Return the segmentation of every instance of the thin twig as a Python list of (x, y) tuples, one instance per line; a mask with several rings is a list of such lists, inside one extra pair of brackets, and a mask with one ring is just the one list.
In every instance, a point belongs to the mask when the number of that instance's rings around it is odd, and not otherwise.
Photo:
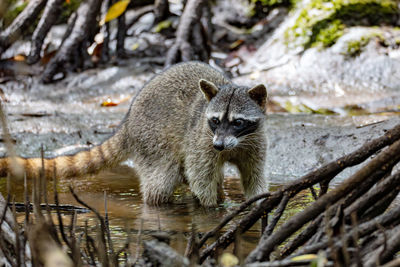
[[(15, 240), (15, 247), (16, 262), (17, 266), (21, 266), (21, 247), (20, 232), (18, 223), (16, 223), (14, 225)], [(12, 213), (13, 215), (14, 221), (16, 222), (16, 214), (15, 205), (13, 205)], [(14, 200), (13, 201), (14, 203)]]
[(275, 227), (282, 215), (287, 205), (289, 200), (289, 195), (285, 193), (277, 209), (275, 210), (273, 219), (271, 221), (263, 234), (262, 239), (264, 238), (264, 239), (268, 237), (273, 231)]
[(25, 214), (25, 227), (29, 224), (30, 212), (30, 204), (28, 190), (27, 181), (26, 172), (24, 175), (24, 196)]
[(197, 237), (196, 225), (195, 224), (193, 219), (192, 217), (191, 233), (190, 238), (187, 243), (187, 245), (185, 251), (185, 257), (191, 256), (189, 258), (190, 262), (192, 265), (191, 266), (196, 264), (198, 260), (199, 255), (198, 254), (198, 249), (199, 247), (198, 242), (196, 237)]
[(317, 200), (318, 198), (318, 196), (313, 186), (310, 186), (310, 191), (312, 195), (314, 200)]
[(357, 267), (362, 267), (362, 263), (361, 258), (360, 248), (358, 244), (359, 236), (358, 231), (359, 233), (358, 226), (357, 217), (356, 213), (352, 213), (350, 217), (351, 217), (352, 227), (352, 233), (353, 244), (355, 248), (355, 252), (354, 257), (355, 255), (355, 261), (357, 265)]
[[(96, 248), (95, 249), (94, 243), (90, 236), (88, 234), (88, 222), (86, 219), (85, 224), (85, 228), (84, 228), (86, 243), (86, 248), (90, 258), (89, 257), (90, 261), (91, 262), (87, 262), (90, 263), (88, 264), (95, 265), (95, 258), (93, 252)], [(91, 250), (90, 245), (92, 245), (92, 249)]]
[(321, 215), (317, 217), (314, 221), (307, 226), (306, 229), (294, 238), (292, 241), (288, 242), (282, 250), (281, 253), (281, 257), (285, 258), (286, 257), (293, 253), (295, 250), (301, 246), (314, 235), (318, 228), (321, 223), (322, 223), (324, 216), (322, 213)]
[(2, 230), (1, 226), (4, 222), (6, 215), (8, 207), (10, 202), (11, 196), (9, 193), (7, 196), (7, 199), (5, 203), (3, 204), (5, 204), (4, 208), (2, 212), (2, 215), (0, 221), (0, 234)]
[(55, 164), (54, 163), (53, 172), (53, 185), (54, 199), (56, 207), (56, 211), (58, 220), (59, 229), (63, 240), (70, 249), (72, 249), (71, 243), (69, 241), (65, 233), (64, 228), (63, 222), (60, 211), (59, 206), (59, 199), (58, 195), (57, 186), (58, 182), (56, 174), (57, 173)]
[(19, 179), (23, 178), (24, 172), (24, 168), (19, 164), (17, 159), (17, 155), (15, 151), (9, 131), (7, 123), (6, 115), (4, 111), (3, 103), (4, 102), (0, 101), (0, 118), (1, 124), (3, 128), (3, 138), (5, 141), (6, 149), (9, 159), (7, 160), (7, 164), (9, 165), (7, 169), (8, 173), (11, 173), (15, 179)]
[(210, 231), (205, 234), (201, 239), (198, 244), (199, 247), (202, 247), (208, 239), (214, 236), (228, 223), (234, 218), (241, 212), (243, 211), (253, 203), (263, 198), (267, 198), (272, 194), (269, 192), (267, 192), (253, 197), (249, 199), (240, 205), (237, 209), (233, 211), (228, 215), (224, 217), (220, 224), (215, 227)]
[[(100, 222), (100, 229), (101, 233), (100, 236), (102, 243), (103, 241), (104, 246), (106, 246), (105, 234), (107, 230), (106, 231), (106, 226), (104, 220), (104, 219), (97, 210), (93, 208), (81, 200), (77, 195), (71, 186), (70, 185), (69, 189), (76, 201), (90, 210), (95, 214)], [(105, 262), (103, 262), (104, 266), (108, 266), (109, 264), (108, 254), (106, 250), (105, 252), (104, 254), (105, 260), (104, 258)]]
[(135, 265), (139, 258), (140, 252), (140, 247), (142, 235), (143, 225), (144, 221), (143, 218), (141, 218), (139, 232), (137, 237), (136, 252), (136, 253), (133, 263)]
[(108, 211), (107, 208), (107, 194), (105, 190), (104, 192), (104, 200), (105, 214), (104, 219), (105, 217), (106, 234), (107, 234), (108, 245), (110, 252), (112, 258), (114, 254), (114, 250), (111, 238), (111, 235), (109, 227)]
[[(379, 216), (374, 219), (367, 222), (361, 224), (355, 229), (351, 229), (346, 235), (346, 240), (352, 239), (355, 231), (357, 231), (357, 235), (361, 238), (371, 234), (379, 229), (377, 225), (381, 225), (386, 228), (391, 228), (394, 224), (399, 222), (400, 218), (400, 206), (399, 206)], [(325, 250), (328, 246), (328, 241), (326, 238), (322, 241), (302, 248), (293, 255), (291, 256), (296, 256), (300, 255), (317, 253), (320, 250)], [(335, 248), (340, 248), (343, 242), (340, 241), (335, 241)]]

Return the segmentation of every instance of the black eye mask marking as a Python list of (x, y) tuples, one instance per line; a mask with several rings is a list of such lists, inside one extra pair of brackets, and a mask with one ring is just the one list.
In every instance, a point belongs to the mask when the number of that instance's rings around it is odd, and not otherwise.
[(244, 120), (244, 123), (242, 127), (238, 128), (235, 129), (235, 136), (238, 137), (244, 136), (254, 132), (258, 127), (259, 126), (259, 122), (257, 121), (252, 121)]
[(221, 123), (219, 119), (215, 117), (214, 117), (208, 120), (208, 122), (209, 126), (214, 133), (217, 127), (218, 129), (218, 127)]
[(231, 124), (234, 128), (238, 129), (242, 129), (246, 127), (247, 123), (247, 121), (243, 119), (236, 119), (232, 121)]
[(235, 137), (239, 137), (252, 133), (257, 129), (259, 125), (259, 121), (252, 121), (241, 119), (236, 119), (230, 122), (224, 117), (222, 121), (218, 121), (220, 120), (216, 118), (211, 118), (208, 122), (210, 129), (213, 131), (214, 135), (217, 129), (223, 133), (224, 133), (235, 136)]

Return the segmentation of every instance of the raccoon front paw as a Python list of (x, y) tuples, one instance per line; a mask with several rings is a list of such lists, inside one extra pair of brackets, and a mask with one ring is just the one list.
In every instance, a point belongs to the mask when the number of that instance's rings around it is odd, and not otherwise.
[(196, 196), (196, 198), (200, 203), (201, 206), (208, 208), (212, 208), (217, 207), (220, 202), (221, 199), (217, 198), (201, 197)]
[(147, 192), (143, 194), (143, 199), (146, 204), (152, 206), (157, 206), (171, 202), (171, 197), (166, 195), (154, 193), (155, 192)]

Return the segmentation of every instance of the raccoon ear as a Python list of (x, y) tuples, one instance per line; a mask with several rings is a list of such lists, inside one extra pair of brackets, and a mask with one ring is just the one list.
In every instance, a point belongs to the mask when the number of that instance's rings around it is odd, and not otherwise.
[(202, 79), (200, 79), (199, 84), (200, 89), (203, 93), (208, 102), (209, 101), (218, 93), (218, 89), (212, 82)]
[(260, 106), (262, 110), (265, 110), (265, 106), (267, 99), (267, 92), (266, 87), (262, 84), (258, 84), (260, 85), (257, 85), (248, 90), (248, 93), (251, 99), (255, 101)]

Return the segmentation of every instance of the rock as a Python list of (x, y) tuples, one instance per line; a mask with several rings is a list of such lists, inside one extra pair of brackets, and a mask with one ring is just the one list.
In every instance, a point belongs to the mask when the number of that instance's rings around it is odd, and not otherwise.
[[(340, 9), (329, 6), (322, 8), (310, 8), (310, 6), (317, 5), (315, 0), (305, 0), (299, 2), (296, 7), (257, 51), (251, 56), (246, 59), (240, 72), (248, 74), (236, 80), (251, 79), (251, 73), (260, 72), (258, 82), (265, 82), (274, 94), (297, 94), (301, 93), (324, 94), (333, 94), (339, 89), (344, 92), (361, 93), (383, 92), (389, 94), (398, 93), (400, 86), (399, 79), (400, 75), (399, 46), (400, 31), (395, 28), (398, 22), (389, 16), (388, 22), (384, 21), (380, 22), (374, 20), (372, 4), (376, 3), (376, 13), (381, 12), (381, 17), (386, 13), (395, 12), (399, 13), (398, 9), (384, 9), (383, 5), (393, 1), (384, 1), (380, 9), (378, 2), (371, 0), (362, 2), (357, 0), (349, 1), (359, 8), (364, 4), (371, 9), (358, 21), (343, 17), (342, 13), (349, 9), (350, 4), (344, 5), (345, 1), (339, 0), (333, 1), (335, 5), (342, 5)], [(327, 27), (315, 33), (318, 23), (322, 24), (325, 21), (329, 22)], [(321, 34), (330, 35), (322, 30), (331, 30), (334, 36), (329, 39), (322, 39)], [(337, 29), (329, 29), (336, 23), (341, 23)], [(392, 26), (379, 26), (390, 22)], [(327, 2), (321, 2), (325, 5), (331, 5)]]

